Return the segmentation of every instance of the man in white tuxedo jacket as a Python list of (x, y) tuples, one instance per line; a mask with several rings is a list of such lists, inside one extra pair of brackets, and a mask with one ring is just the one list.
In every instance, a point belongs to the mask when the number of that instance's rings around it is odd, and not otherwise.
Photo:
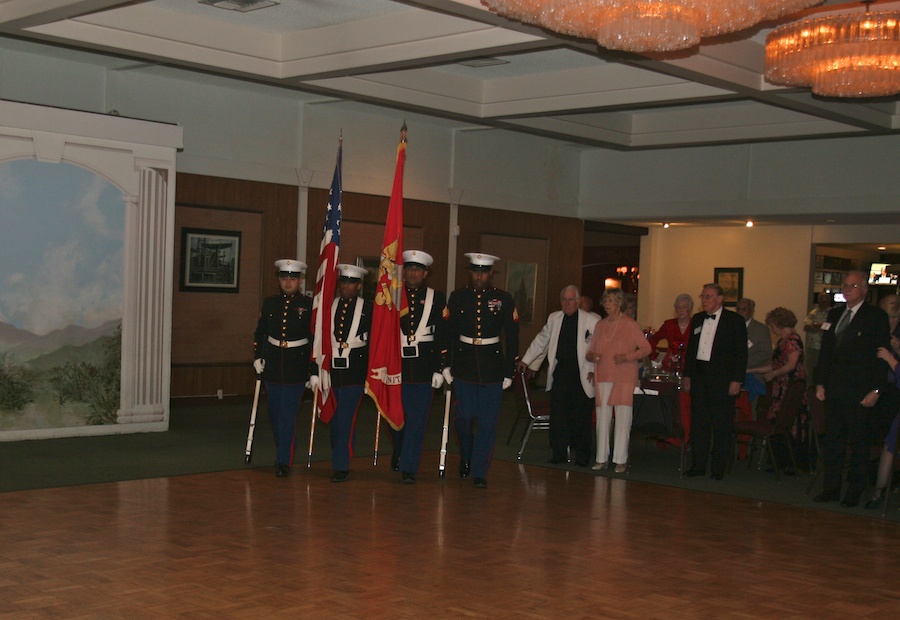
[(579, 309), (580, 292), (576, 286), (570, 285), (563, 289), (560, 297), (562, 310), (550, 314), (546, 324), (530, 345), (518, 364), (520, 371), (538, 371), (545, 358), (549, 359), (548, 379), (546, 388), (551, 394), (550, 441), (552, 456), (550, 463), (558, 464), (567, 462), (570, 446), (578, 466), (587, 467), (590, 463), (590, 455), (592, 435), (592, 415), (594, 404), (594, 386), (587, 376), (594, 368), (586, 359), (586, 351), (600, 316)]

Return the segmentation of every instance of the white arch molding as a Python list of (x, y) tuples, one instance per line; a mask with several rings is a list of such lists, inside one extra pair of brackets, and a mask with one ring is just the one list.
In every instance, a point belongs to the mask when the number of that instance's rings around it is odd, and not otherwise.
[(172, 287), (174, 249), (175, 155), (183, 144), (182, 128), (173, 125), (4, 101), (0, 101), (0, 161), (29, 158), (51, 163), (67, 162), (90, 170), (102, 176), (122, 190), (126, 208), (125, 218), (121, 378), (121, 395), (117, 424), (0, 432), (0, 440), (11, 440), (82, 435), (113, 434), (167, 430), (169, 421)]

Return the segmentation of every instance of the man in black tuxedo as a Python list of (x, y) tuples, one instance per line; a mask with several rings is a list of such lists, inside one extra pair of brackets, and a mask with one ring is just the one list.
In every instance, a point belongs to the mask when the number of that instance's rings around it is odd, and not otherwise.
[(710, 439), (712, 434), (711, 478), (715, 480), (722, 480), (732, 443), (735, 400), (740, 391), (747, 366), (747, 332), (744, 320), (737, 314), (724, 309), (724, 292), (718, 284), (711, 283), (704, 286), (700, 296), (703, 310), (692, 317), (691, 331), (685, 363), (683, 389), (691, 395), (691, 424), (692, 466), (685, 476), (705, 476), (707, 460), (710, 456)]
[(890, 336), (888, 317), (883, 310), (865, 302), (868, 289), (866, 274), (853, 270), (845, 278), (841, 288), (847, 303), (829, 310), (826, 322), (822, 324), (822, 345), (816, 374), (817, 378), (816, 397), (825, 401), (825, 438), (823, 449), (825, 463), (823, 492), (814, 498), (817, 503), (840, 500), (844, 459), (848, 441), (851, 449), (850, 462), (847, 477), (847, 490), (841, 505), (848, 507), (856, 507), (865, 488), (869, 451), (874, 441), (875, 415), (874, 407), (886, 385), (889, 367), (875, 355), (879, 347), (889, 348)]

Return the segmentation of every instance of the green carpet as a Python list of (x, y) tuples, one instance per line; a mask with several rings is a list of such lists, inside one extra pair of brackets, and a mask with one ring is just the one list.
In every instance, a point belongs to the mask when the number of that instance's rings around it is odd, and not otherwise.
[[(2, 492), (243, 469), (250, 408), (250, 397), (221, 400), (177, 400), (172, 402), (170, 427), (167, 432), (25, 441), (0, 443), (0, 488)], [(745, 462), (735, 463), (723, 482), (703, 478), (681, 478), (678, 469), (679, 450), (671, 447), (661, 451), (655, 441), (634, 437), (631, 443), (628, 473), (621, 475), (605, 472), (599, 475), (774, 502), (880, 518), (881, 511), (841, 508), (837, 503), (817, 504), (804, 494), (811, 475), (801, 474), (776, 480), (773, 473), (748, 470)], [(376, 413), (370, 399), (364, 398), (357, 419), (354, 468), (373, 466)], [(493, 458), (515, 462), (525, 425), (524, 419), (520, 420), (512, 442), (506, 443), (517, 413), (512, 393), (506, 394)], [(419, 476), (437, 476), (444, 400), (435, 396)], [(260, 405), (251, 467), (271, 468), (274, 462), (274, 447), (265, 407)], [(549, 452), (547, 431), (535, 431), (527, 446), (521, 461), (529, 465), (566, 468), (580, 475), (596, 476), (591, 470), (573, 465), (548, 465)], [(306, 467), (311, 404), (307, 399), (301, 407), (295, 467)], [(313, 460), (326, 468), (330, 453), (327, 424), (316, 423)], [(387, 470), (392, 450), (386, 424), (381, 424), (378, 467)], [(447, 476), (456, 476), (458, 461), (451, 416), (450, 443), (448, 449)], [(900, 494), (894, 493), (888, 518), (900, 521)], [(819, 491), (820, 481), (812, 494)]]

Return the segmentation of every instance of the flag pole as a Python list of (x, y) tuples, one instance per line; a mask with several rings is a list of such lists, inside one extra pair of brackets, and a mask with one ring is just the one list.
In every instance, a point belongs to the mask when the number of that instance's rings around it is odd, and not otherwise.
[(311, 468), (311, 461), (313, 452), (314, 438), (314, 434), (318, 409), (319, 387), (317, 383), (313, 393), (313, 402), (311, 420), (311, 425), (309, 439), (307, 469)]

